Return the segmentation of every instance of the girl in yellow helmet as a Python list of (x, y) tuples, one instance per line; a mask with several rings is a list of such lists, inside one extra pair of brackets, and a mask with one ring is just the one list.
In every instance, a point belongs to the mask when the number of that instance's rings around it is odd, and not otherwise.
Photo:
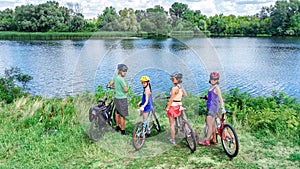
[(153, 111), (152, 93), (150, 82), (150, 78), (147, 76), (142, 76), (140, 80), (144, 89), (141, 103), (140, 104), (140, 113), (143, 117), (143, 120), (146, 120), (150, 111)]

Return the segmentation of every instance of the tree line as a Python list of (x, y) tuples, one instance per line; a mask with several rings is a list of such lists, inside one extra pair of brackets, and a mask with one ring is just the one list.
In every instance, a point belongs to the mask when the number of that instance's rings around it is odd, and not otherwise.
[(118, 31), (145, 32), (166, 35), (171, 32), (178, 31), (189, 31), (196, 33), (205, 32), (206, 34), (221, 35), (255, 35), (294, 36), (300, 36), (300, 0), (278, 0), (275, 4), (268, 7), (262, 7), (259, 13), (253, 15), (243, 16), (227, 15), (219, 14), (209, 17), (201, 13), (201, 10), (192, 10), (185, 4), (177, 2), (173, 3), (169, 10), (165, 10), (162, 6), (157, 5), (152, 8), (148, 8), (145, 10), (135, 10), (131, 8), (125, 8), (117, 12), (114, 7), (106, 7), (95, 19), (84, 19), (84, 15), (81, 12), (82, 10), (78, 4), (73, 5), (69, 3), (68, 7), (60, 6), (58, 2), (50, 1), (37, 5), (27, 5), (17, 6), (15, 10), (7, 9), (0, 11), (0, 31), (40, 32), (83, 32), (108, 31)]

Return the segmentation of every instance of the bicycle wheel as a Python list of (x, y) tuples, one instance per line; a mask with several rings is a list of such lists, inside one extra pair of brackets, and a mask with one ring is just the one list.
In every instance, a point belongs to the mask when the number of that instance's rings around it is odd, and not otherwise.
[(182, 129), (184, 133), (185, 139), (188, 147), (191, 151), (192, 154), (196, 149), (197, 144), (196, 143), (196, 139), (195, 134), (192, 128), (188, 122), (184, 121), (183, 124)]
[(237, 156), (239, 149), (239, 144), (237, 135), (234, 129), (231, 125), (225, 123), (224, 128), (221, 134), (221, 140), (223, 148), (228, 157), (232, 158), (236, 156)]
[(138, 122), (137, 124), (136, 122), (133, 132), (133, 137), (132, 139), (133, 147), (137, 150), (141, 149), (144, 144), (145, 140), (145, 134), (143, 130), (144, 130), (143, 123), (144, 122)]
[(153, 124), (150, 124), (152, 130), (153, 126), (154, 127), (158, 133), (159, 131), (160, 133), (161, 129), (160, 124), (156, 115), (154, 111), (152, 114), (152, 122), (151, 123)]
[(94, 142), (96, 142), (102, 137), (104, 132), (102, 130), (99, 124), (98, 118), (94, 117), (91, 122), (90, 128), (89, 131), (89, 135), (90, 139)]

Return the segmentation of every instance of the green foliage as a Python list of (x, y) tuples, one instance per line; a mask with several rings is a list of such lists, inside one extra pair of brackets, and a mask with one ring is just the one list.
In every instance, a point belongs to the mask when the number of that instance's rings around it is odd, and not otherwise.
[[(32, 80), (32, 77), (26, 74), (23, 74), (20, 69), (21, 68), (15, 67), (13, 67), (9, 69), (5, 69), (4, 77), (0, 77), (0, 100), (9, 103), (13, 102), (13, 100), (22, 96), (28, 95), (27, 91), (30, 89), (27, 87), (27, 83), (31, 80)], [(21, 86), (20, 84), (21, 82)]]
[(86, 24), (86, 22), (82, 16), (80, 15), (76, 15), (74, 16), (73, 16), (70, 22), (70, 31), (73, 32), (80, 31), (84, 29)]
[(300, 36), (300, 10), (300, 1), (296, 0), (290, 1), (276, 1), (275, 6), (266, 7), (262, 7), (260, 12), (252, 16), (241, 16), (217, 14), (217, 15), (208, 17), (202, 14), (200, 10), (191, 10), (187, 4), (177, 2), (173, 3), (167, 12), (161, 5), (156, 5), (152, 8), (144, 10), (135, 10), (131, 8), (125, 8), (116, 13), (115, 7), (106, 7), (96, 19), (86, 21), (81, 13), (82, 10), (79, 4), (68, 3), (68, 8), (64, 7), (60, 7), (58, 2), (51, 1), (37, 5), (27, 5), (17, 6), (14, 11), (11, 9), (6, 9), (0, 12), (0, 31), (13, 31), (36, 32), (80, 32), (85, 31), (94, 32), (98, 30), (107, 31), (114, 31), (147, 32), (150, 34), (169, 36), (170, 31), (193, 31), (195, 35), (199, 35), (199, 31), (204, 31), (206, 36), (258, 36), (262, 35), (287, 36)]
[(260, 96), (256, 97), (252, 97), (246, 92), (241, 93), (239, 89), (231, 89), (229, 93), (225, 95), (226, 101), (226, 107), (233, 108), (236, 112), (236, 116), (237, 120), (241, 122), (246, 128), (248, 130), (253, 132), (276, 135), (282, 138), (288, 138), (298, 140), (300, 136), (300, 113), (299, 109), (300, 105), (295, 98), (288, 96), (283, 92), (278, 92), (274, 91), (272, 95), (273, 96), (265, 97)]

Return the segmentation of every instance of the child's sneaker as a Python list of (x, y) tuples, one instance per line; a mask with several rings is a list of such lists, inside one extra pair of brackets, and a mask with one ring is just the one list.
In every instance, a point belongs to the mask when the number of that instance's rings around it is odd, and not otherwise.
[(206, 141), (199, 142), (200, 145), (205, 146), (210, 146), (210, 143), (209, 142), (205, 140)]
[(116, 126), (115, 129), (116, 132), (118, 132), (122, 129), (118, 126)]
[(217, 145), (218, 144), (216, 140), (215, 142), (212, 138), (209, 143), (215, 145)]
[(171, 139), (169, 140), (171, 144), (176, 145), (175, 140)]

